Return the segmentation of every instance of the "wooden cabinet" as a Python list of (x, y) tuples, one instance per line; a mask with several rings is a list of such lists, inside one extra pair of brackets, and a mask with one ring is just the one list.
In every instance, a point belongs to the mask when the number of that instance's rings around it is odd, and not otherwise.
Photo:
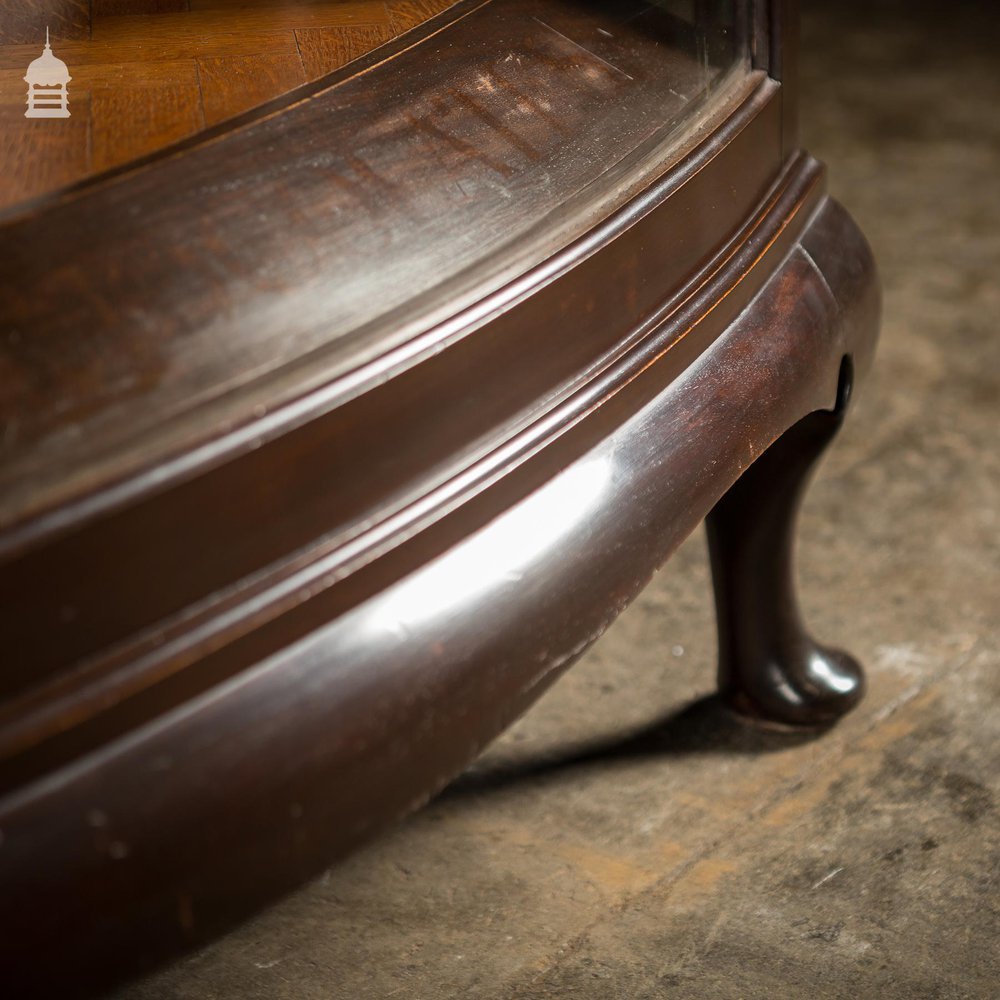
[(0, 620), (5, 651), (0, 677), (0, 874), (6, 903), (0, 925), (18, 988), (109, 982), (209, 938), (433, 795), (601, 634), (684, 537), (708, 515), (720, 617), (720, 690), (737, 711), (780, 725), (827, 725), (858, 701), (864, 681), (853, 659), (809, 640), (796, 614), (790, 558), (795, 510), (806, 478), (872, 360), (880, 300), (869, 249), (845, 212), (825, 195), (823, 167), (796, 147), (791, 17), (782, 4), (464, 0), (335, 71), (240, 114), (96, 177), (13, 204), (0, 220)]

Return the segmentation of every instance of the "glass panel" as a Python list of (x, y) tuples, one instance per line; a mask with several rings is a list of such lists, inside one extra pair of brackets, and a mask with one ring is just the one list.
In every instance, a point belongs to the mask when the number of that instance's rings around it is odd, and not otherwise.
[(695, 56), (703, 69), (702, 87), (709, 91), (727, 69), (741, 65), (749, 69), (750, 41), (749, 4), (743, 0), (655, 0), (654, 5), (673, 19), (675, 24), (669, 44), (679, 50)]
[[(0, 3), (0, 210), (148, 155), (322, 77), (453, 5), (455, 0), (386, 0), (187, 0), (48, 0), (47, 4)], [(56, 71), (61, 92), (39, 115), (40, 102), (29, 100), (28, 75)]]
[[(463, 4), (461, 20), (390, 58), (220, 136), (49, 206), (42, 222), (15, 209), (4, 222), (1, 243), (18, 248), (6, 258), (11, 311), (31, 337), (24, 396), (0, 481), (19, 501), (44, 505), (68, 485), (95, 481), (90, 464), (114, 478), (187, 447), (232, 408), (241, 421), (258, 398), (266, 410), (313, 379), (328, 381), (410, 340), (570, 245), (670, 166), (708, 117), (720, 119), (744, 92), (749, 70), (745, 8), (735, 3), (631, 0), (498, 0)], [(51, 50), (69, 74), (68, 118), (25, 119), (25, 67), (40, 56), (38, 44), (0, 46), (16, 86), (4, 109), (0, 178), (7, 205), (182, 138), (332, 64), (309, 62), (310, 44), (334, 62), (356, 53), (323, 19), (351, 8), (356, 0), (242, 7), (236, 0), (190, 0), (190, 9), (154, 16), (99, 13), (148, 0), (95, 1), (92, 41), (52, 41)], [(83, 326), (87, 372), (83, 375), (65, 361)], [(391, 12), (417, 4), (357, 0), (367, 10)], [(204, 31), (210, 16), (233, 29), (229, 37)], [(51, 89), (58, 67), (45, 58), (41, 82)], [(145, 238), (161, 229), (170, 237), (159, 247)], [(361, 48), (383, 36), (364, 29)], [(222, 56), (219, 46), (256, 47)], [(133, 255), (132, 244), (156, 248), (147, 255)], [(17, 485), (31, 483), (30, 497), (16, 496)], [(50, 406), (64, 395), (76, 408)]]
[[(68, 7), (37, 14), (37, 5), (5, 4), (0, 12), (0, 210), (150, 154), (317, 79), (453, 5), (453, 0), (391, 1), (376, 5), (367, 0), (326, 0), (246, 3), (232, 0), (97, 0), (85, 14), (80, 4), (54, 0), (51, 8)], [(682, 105), (669, 110), (675, 118), (715, 86), (725, 71), (747, 59), (746, 18), (733, 0), (661, 0), (657, 3), (569, 0), (563, 6), (617, 9), (657, 39), (671, 56), (683, 56), (687, 62), (675, 88)], [(552, 17), (553, 4), (508, 3), (498, 0), (497, 7), (509, 7), (513, 13)], [(55, 86), (58, 93), (34, 96), (25, 78), (46, 76), (33, 86)], [(51, 42), (46, 48), (46, 23), (53, 24)]]

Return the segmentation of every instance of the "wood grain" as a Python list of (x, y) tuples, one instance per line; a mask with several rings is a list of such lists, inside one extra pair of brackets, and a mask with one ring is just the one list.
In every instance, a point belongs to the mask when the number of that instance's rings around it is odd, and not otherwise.
[(99, 18), (116, 15), (135, 14), (153, 14), (185, 11), (189, 9), (188, 0), (91, 0), (93, 18)]
[(145, 64), (134, 62), (110, 62), (97, 65), (82, 65), (73, 70), (73, 83), (80, 89), (91, 91), (102, 89), (129, 91), (168, 86), (177, 86), (198, 88), (199, 78), (197, 67), (193, 60), (181, 59), (161, 61)]
[(74, 92), (71, 103), (73, 117), (66, 119), (53, 119), (33, 122), (26, 128), (24, 116), (24, 100), (20, 93), (12, 104), (6, 100), (9, 90), (3, 86), (3, 74), (0, 74), (0, 134), (7, 135), (18, 133), (21, 140), (15, 143), (0, 142), (0, 204), (40, 195), (71, 183), (90, 169), (89, 95)]
[(87, 38), (90, 32), (91, 22), (90, 0), (6, 0), (0, 6), (0, 46), (19, 43), (37, 45), (39, 49), (43, 46), (47, 27), (53, 40)]
[(198, 59), (198, 66), (205, 123), (211, 125), (263, 103), (275, 95), (290, 90), (306, 81), (301, 58), (297, 52), (291, 53), (240, 55)]
[[(297, 51), (293, 31), (283, 30), (259, 30), (181, 37), (136, 37), (125, 45), (116, 42), (94, 41), (60, 43), (56, 52), (66, 62), (73, 75), (80, 66), (99, 66), (128, 62), (151, 67), (150, 72), (155, 73), (154, 65), (159, 62), (219, 57), (234, 55), (293, 53)], [(21, 78), (28, 63), (39, 54), (36, 46), (20, 46), (0, 47), (0, 68), (20, 71)]]
[[(286, 4), (251, 3), (246, 0), (94, 0), (92, 10), (87, 0), (68, 0), (51, 6), (34, 3), (5, 5), (0, 15), (0, 104), (4, 105), (5, 147), (1, 161), (8, 167), (0, 181), (0, 210), (62, 188), (112, 166), (122, 165), (252, 108), (341, 67), (449, 5), (443, 0), (422, 4), (388, 5), (382, 0), (324, 0)], [(46, 20), (52, 25), (53, 51), (71, 69), (70, 104), (73, 125), (23, 121), (25, 67), (40, 54)]]
[(399, 32), (408, 30), (453, 5), (453, 0), (390, 0), (387, 4), (390, 21), (394, 31)]
[(391, 23), (341, 28), (299, 28), (294, 32), (307, 78), (312, 80), (324, 75), (361, 56), (392, 38), (397, 32)]
[[(139, 88), (103, 87), (95, 89), (91, 94), (92, 123), (92, 170), (99, 171), (117, 166), (191, 134), (205, 125), (198, 87), (194, 84), (173, 83)], [(129, 130), (123, 133), (115, 123), (124, 119), (130, 122)]]
[(92, 34), (93, 40), (112, 41), (130, 44), (139, 39), (184, 38), (254, 30), (293, 30), (299, 27), (330, 26), (388, 23), (389, 17), (383, 0), (351, 0), (351, 2), (330, 2), (291, 6), (260, 4), (247, 7), (210, 7), (192, 4), (191, 12), (145, 16), (118, 16), (95, 19)]

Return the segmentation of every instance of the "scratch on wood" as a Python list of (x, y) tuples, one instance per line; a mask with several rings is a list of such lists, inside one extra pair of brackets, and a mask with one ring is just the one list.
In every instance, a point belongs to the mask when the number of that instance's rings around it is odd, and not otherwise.
[(532, 19), (550, 31), (616, 72), (621, 74), (631, 81), (635, 79), (620, 68), (610, 62), (564, 34), (538, 18), (534, 16)]

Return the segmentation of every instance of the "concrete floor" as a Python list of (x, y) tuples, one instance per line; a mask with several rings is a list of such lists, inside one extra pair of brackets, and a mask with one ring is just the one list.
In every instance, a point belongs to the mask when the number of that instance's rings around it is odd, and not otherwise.
[(363, 852), (205, 951), (119, 993), (118, 1000), (492, 998), (979, 998), (1000, 997), (1000, 642), (998, 413), (1000, 286), (1000, 20), (988, 5), (948, 7), (961, 26), (943, 27), (911, 2), (805, 4), (803, 142), (830, 165), (832, 192), (850, 207), (874, 244), (886, 289), (884, 337), (876, 371), (811, 492), (801, 528), (802, 599), (818, 635), (851, 648), (870, 668), (871, 692), (861, 708), (829, 734), (809, 739), (762, 735), (724, 717), (710, 702), (715, 638), (703, 538), (693, 537), (596, 648), (449, 793)]

